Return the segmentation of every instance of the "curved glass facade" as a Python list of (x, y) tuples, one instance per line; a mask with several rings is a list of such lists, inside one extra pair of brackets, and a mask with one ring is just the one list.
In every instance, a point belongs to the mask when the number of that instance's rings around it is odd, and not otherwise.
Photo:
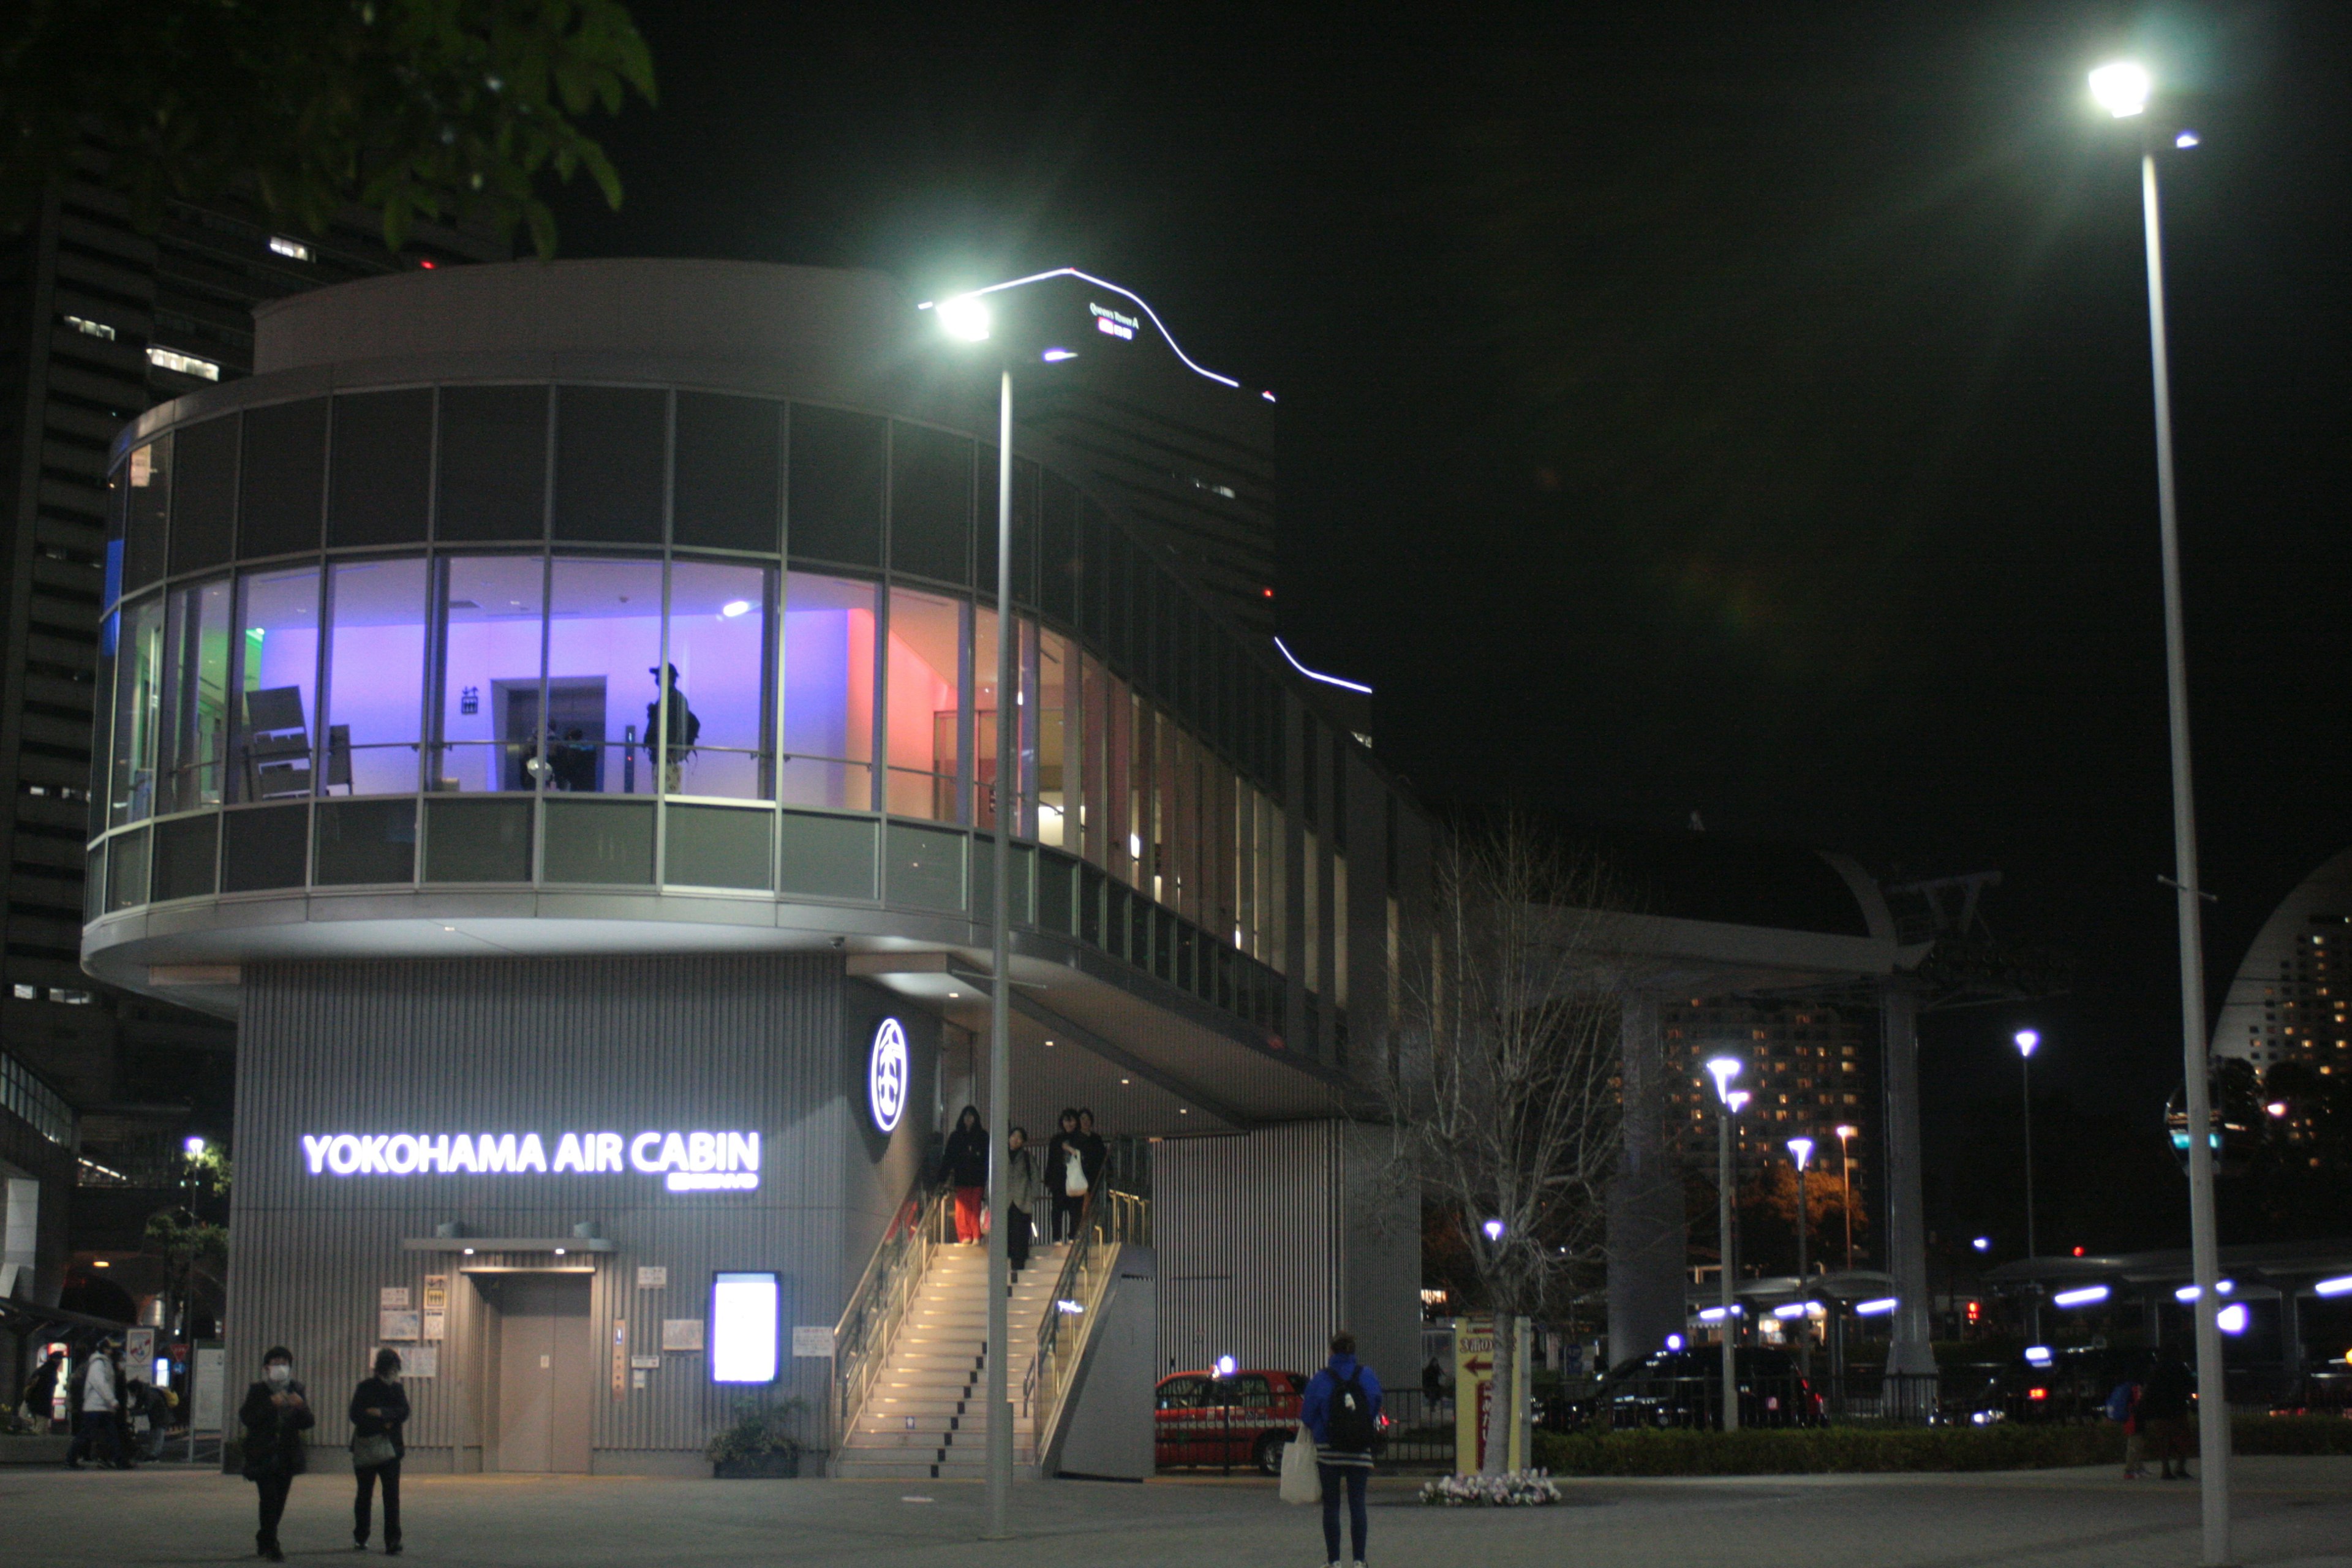
[[(1020, 688), (1008, 704), (995, 686), (994, 450), (952, 431), (839, 408), (660, 387), (454, 384), (259, 405), (182, 425), (131, 450), (117, 470), (100, 681), (109, 692), (93, 783), (91, 918), (152, 903), (300, 889), (447, 885), (661, 889), (984, 913), (987, 859), (970, 847), (1007, 809), (1023, 845), (1015, 905), (1028, 923), (1089, 942), (1259, 1023), (1277, 1025), (1289, 886), (1282, 809), (1285, 698), (1279, 679), (1075, 483), (1028, 464), (1019, 468), (1014, 524)], [(997, 724), (1016, 713), (1016, 779), (995, 777)], [(1314, 928), (1320, 878), (1298, 889)]]

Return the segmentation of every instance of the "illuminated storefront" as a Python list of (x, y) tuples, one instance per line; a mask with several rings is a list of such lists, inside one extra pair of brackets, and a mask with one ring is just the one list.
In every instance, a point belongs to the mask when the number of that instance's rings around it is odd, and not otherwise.
[[(681, 1464), (721, 1412), (703, 1338), (720, 1277), (767, 1276), (803, 1351), (781, 1363), (780, 1386), (823, 1393), (822, 1338), (979, 1068), (989, 896), (985, 844), (1002, 808), (1014, 829), (1019, 1120), (1050, 1131), (1055, 1106), (1085, 1100), (1129, 1138), (1234, 1132), (1338, 1114), (1351, 1042), (1377, 1036), (1391, 908), (1422, 829), (1356, 742), (1324, 720), (1270, 645), (1236, 629), (1147, 527), (1149, 468), (1073, 438), (1133, 400), (1192, 438), (1164, 489), (1191, 507), (1249, 481), (1216, 466), (1266, 448), (1267, 400), (1150, 362), (1079, 371), (1022, 448), (1013, 516), (1019, 690), (997, 692), (991, 390), (908, 349), (915, 313), (886, 279), (700, 262), (466, 268), (326, 289), (261, 312), (257, 375), (163, 405), (117, 443), (84, 962), (105, 979), (241, 1018), (231, 1360), (306, 1330), (343, 1360), (436, 1318), (446, 1351), (411, 1439), (462, 1468), (499, 1465), (493, 1314), (589, 1340), (536, 1354), (593, 1361), (593, 1393), (553, 1468)], [(997, 726), (1012, 712), (1017, 778), (995, 777)], [(1071, 298), (1078, 320), (1138, 325)], [(1150, 324), (1117, 350), (1155, 351)]]

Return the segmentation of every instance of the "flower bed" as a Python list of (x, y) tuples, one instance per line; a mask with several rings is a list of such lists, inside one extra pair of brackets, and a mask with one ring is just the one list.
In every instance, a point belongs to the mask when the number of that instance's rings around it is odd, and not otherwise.
[(1520, 1507), (1556, 1504), (1561, 1500), (1560, 1493), (1545, 1470), (1538, 1468), (1494, 1475), (1457, 1474), (1427, 1482), (1420, 1492), (1420, 1502), (1429, 1506), (1457, 1507)]

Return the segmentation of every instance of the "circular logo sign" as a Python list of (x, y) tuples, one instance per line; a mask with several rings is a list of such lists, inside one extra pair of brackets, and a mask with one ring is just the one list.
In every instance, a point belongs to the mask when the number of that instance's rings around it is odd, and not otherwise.
[(869, 1054), (868, 1077), (869, 1109), (875, 1127), (886, 1135), (893, 1131), (899, 1122), (908, 1097), (909, 1072), (908, 1047), (903, 1027), (896, 1018), (885, 1018), (876, 1031)]

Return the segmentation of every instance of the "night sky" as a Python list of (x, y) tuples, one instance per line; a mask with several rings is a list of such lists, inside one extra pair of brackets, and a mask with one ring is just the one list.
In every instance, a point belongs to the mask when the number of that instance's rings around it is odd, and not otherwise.
[(2073, 994), (2027, 1009), (1939, 1015), (1927, 1031), (1933, 1208), (1949, 1227), (1986, 1226), (1971, 1172), (2014, 1138), (2016, 1023), (2044, 1030), (2036, 1083), (2083, 1150), (2121, 1138), (2138, 1158), (2081, 1217), (2095, 1247), (2186, 1231), (2156, 1118), (2180, 1072), (2161, 625), (2136, 133), (2087, 105), (2083, 72), (2129, 49), (2179, 88), (2159, 110), (2204, 139), (2163, 163), (2191, 671), (2214, 1004), (2274, 901), (2352, 837), (2352, 484), (2346, 473), (2352, 240), (2352, 31), (2341, 5), (1659, 8), (1330, 13), (1348, 27), (1239, 7), (1160, 26), (1140, 9), (866, 11), (843, 23), (668, 0), (639, 6), (663, 97), (604, 130), (628, 193), (617, 216), (582, 195), (562, 203), (565, 254), (709, 256), (888, 269), (926, 290), (1077, 263), (1144, 293), (1196, 357), (1283, 395), (1284, 629), (1303, 658), (1375, 684), (1378, 751), (1433, 800), (1532, 802), (1591, 819), (1802, 841), (1856, 852), (1884, 876), (2002, 870), (1986, 910), (1999, 935), (2073, 952)]

